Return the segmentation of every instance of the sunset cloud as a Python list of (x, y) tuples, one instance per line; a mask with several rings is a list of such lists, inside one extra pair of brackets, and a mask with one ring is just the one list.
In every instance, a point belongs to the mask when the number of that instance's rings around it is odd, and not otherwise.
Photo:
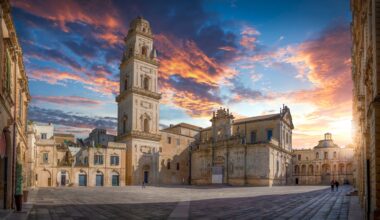
[(83, 97), (75, 96), (32, 96), (32, 99), (33, 103), (37, 102), (45, 102), (62, 105), (101, 105), (102, 103), (101, 101), (87, 98)]

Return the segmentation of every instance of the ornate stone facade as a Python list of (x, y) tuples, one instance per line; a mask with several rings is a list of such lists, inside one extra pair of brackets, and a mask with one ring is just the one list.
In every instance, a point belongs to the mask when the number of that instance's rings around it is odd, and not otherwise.
[(215, 111), (211, 120), (212, 126), (201, 131), (198, 143), (192, 148), (191, 155), (191, 183), (196, 184), (208, 184), (215, 183), (237, 185), (248, 185), (263, 186), (282, 185), (287, 184), (288, 178), (291, 177), (291, 165), (292, 135), (293, 124), (289, 108), (284, 106), (280, 113), (276, 114), (234, 120), (234, 116), (229, 111), (224, 109), (219, 109), (215, 114)]
[(30, 155), (34, 158), (33, 169), (33, 181), (32, 185), (36, 187), (76, 186), (120, 186), (125, 185), (126, 146), (122, 143), (108, 142), (106, 146), (100, 146), (96, 147), (83, 145), (75, 143), (75, 139), (74, 135), (68, 134), (60, 134), (54, 133), (54, 126), (51, 124), (30, 124), (28, 129), (29, 131), (29, 140), (33, 140), (30, 146), (34, 153)]
[(126, 180), (127, 184), (141, 184), (143, 181), (147, 183), (158, 184), (158, 180), (159, 150), (161, 137), (159, 130), (159, 101), (162, 95), (158, 93), (158, 85), (156, 52), (153, 46), (153, 37), (149, 22), (139, 16), (131, 22), (128, 34), (125, 40), (126, 49), (120, 65), (120, 93), (116, 100), (118, 104), (118, 135), (117, 140), (127, 144), (127, 169)]
[(355, 153), (355, 185), (358, 190), (360, 200), (368, 219), (380, 219), (380, 141), (379, 137), (380, 121), (380, 98), (379, 94), (380, 84), (379, 78), (380, 50), (380, 45), (378, 40), (380, 39), (380, 0), (351, 0), (352, 18), (352, 38), (353, 42), (352, 53), (352, 68), (353, 90), (353, 119), (355, 131), (354, 137)]
[(346, 183), (349, 184), (353, 184), (353, 153), (354, 155), (353, 147), (349, 146), (344, 148), (341, 148), (334, 143), (330, 133), (326, 133), (324, 139), (319, 141), (319, 144), (312, 149), (293, 150), (293, 155), (292, 161), (293, 169), (293, 177), (292, 184), (302, 184), (317, 185), (321, 184), (328, 185), (333, 180), (337, 180), (342, 184)]
[(23, 187), (24, 191), (30, 185), (29, 170), (29, 161), (27, 155), (27, 146), (26, 129), (27, 109), (30, 99), (27, 79), (24, 67), (21, 48), (18, 41), (14, 25), (11, 17), (10, 8), (10, 3), (7, 1), (0, 1), (0, 127), (1, 131), (0, 136), (0, 208), (8, 209), (13, 207), (13, 196), (15, 192), (15, 172), (16, 162), (22, 165), (23, 171)]

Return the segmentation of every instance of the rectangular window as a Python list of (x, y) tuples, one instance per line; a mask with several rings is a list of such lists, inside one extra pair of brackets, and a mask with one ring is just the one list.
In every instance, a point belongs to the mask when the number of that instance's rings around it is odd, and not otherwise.
[(270, 129), (268, 130), (267, 131), (267, 140), (270, 141), (272, 139), (273, 131), (274, 130)]
[(180, 169), (180, 165), (181, 164), (177, 163), (177, 167), (176, 167), (178, 171)]
[(87, 165), (88, 163), (88, 157), (84, 157), (84, 165)]
[(328, 152), (324, 152), (324, 159), (328, 159)]
[(115, 166), (119, 165), (119, 156), (111, 156), (110, 160), (111, 158), (111, 165), (115, 165)]
[(41, 139), (47, 139), (47, 133), (41, 133)]
[(43, 153), (43, 163), (47, 164), (48, 162), (48, 153)]
[(94, 164), (97, 165), (102, 165), (103, 163), (103, 155), (94, 155)]
[(168, 137), (167, 140), (168, 144), (171, 144), (171, 137)]
[(177, 146), (180, 145), (180, 139), (178, 137), (177, 142)]
[(301, 155), (298, 155), (298, 160), (301, 160)]
[(256, 133), (257, 132), (253, 131), (251, 133), (251, 143), (256, 143), (257, 142), (256, 137)]

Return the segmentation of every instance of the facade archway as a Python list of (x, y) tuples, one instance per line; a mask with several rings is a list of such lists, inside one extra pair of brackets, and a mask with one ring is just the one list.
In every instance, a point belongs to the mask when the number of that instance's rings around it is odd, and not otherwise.
[(119, 180), (120, 182), (119, 173), (115, 171), (114, 170), (111, 174), (111, 180), (112, 186), (118, 186), (120, 185)]
[(46, 170), (43, 170), (37, 174), (37, 183), (38, 187), (48, 187), (52, 186), (51, 175), (50, 171)]
[(308, 174), (310, 175), (314, 175), (314, 169), (313, 165), (309, 165), (308, 170)]
[(95, 181), (95, 186), (104, 186), (104, 177), (103, 172), (99, 171), (96, 172)]

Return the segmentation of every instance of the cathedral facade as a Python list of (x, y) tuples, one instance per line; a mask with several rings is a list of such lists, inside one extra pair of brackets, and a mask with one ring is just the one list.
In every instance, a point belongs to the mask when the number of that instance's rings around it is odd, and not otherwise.
[(116, 99), (118, 106), (118, 132), (117, 141), (126, 143), (126, 184), (136, 185), (144, 182), (150, 184), (202, 184), (221, 183), (241, 185), (261, 185), (286, 184), (289, 173), (291, 158), (292, 142), (291, 144), (293, 126), (289, 108), (285, 106), (278, 114), (235, 120), (232, 114), (224, 109), (219, 109), (211, 118), (212, 126), (204, 129), (190, 124), (182, 123), (159, 130), (159, 101), (161, 97), (158, 87), (158, 63), (155, 49), (153, 43), (153, 34), (148, 21), (140, 17), (131, 22), (129, 31), (125, 41), (126, 49), (124, 53), (120, 67), (120, 93)]
[(198, 142), (193, 148), (191, 152), (191, 184), (219, 184), (242, 185), (267, 186), (287, 184), (288, 179), (291, 175), (290, 171), (292, 147), (292, 134), (293, 124), (289, 108), (284, 106), (278, 114), (267, 115), (234, 120), (234, 116), (230, 113), (228, 109), (220, 109), (216, 111), (211, 119), (212, 126), (201, 130)]

